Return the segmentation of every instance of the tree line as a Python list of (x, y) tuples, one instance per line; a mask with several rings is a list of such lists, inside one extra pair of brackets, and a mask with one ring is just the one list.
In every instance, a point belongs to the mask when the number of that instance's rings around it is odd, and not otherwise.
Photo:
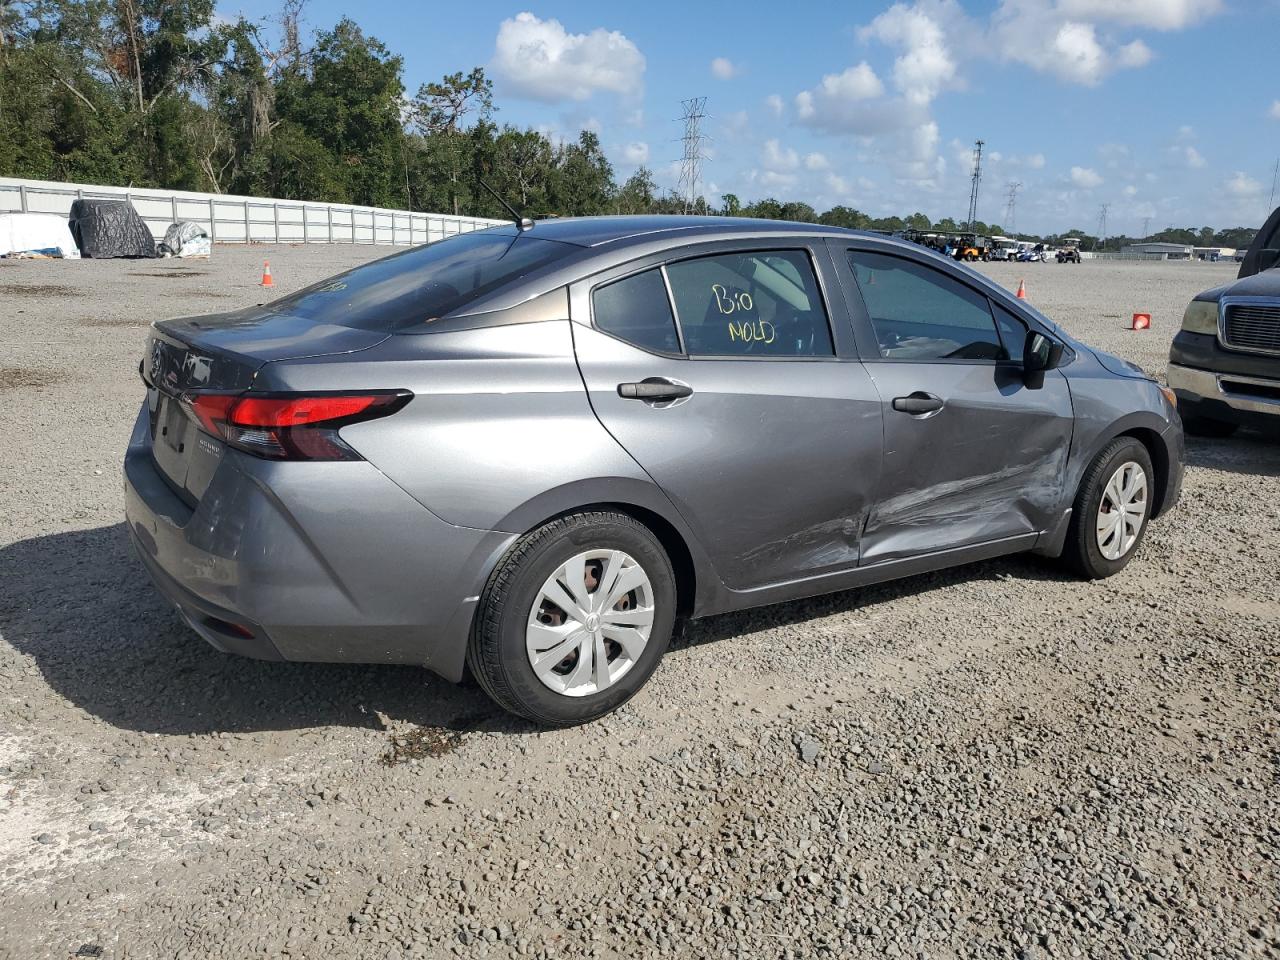
[[(271, 24), (216, 18), (213, 0), (0, 0), (0, 176), (242, 194), (495, 217), (507, 216), (484, 182), (529, 217), (689, 212), (685, 200), (659, 190), (652, 172), (643, 165), (620, 184), (595, 132), (583, 130), (575, 140), (555, 141), (540, 131), (497, 122), (492, 83), (481, 68), (449, 74), (410, 93), (404, 88), (402, 59), (348, 18), (304, 38), (301, 26), (304, 0), (287, 0)], [(964, 226), (946, 218), (934, 224), (926, 214), (877, 218), (843, 205), (819, 213), (809, 204), (768, 198), (745, 204), (731, 193), (713, 208), (701, 197), (691, 208), (699, 212), (794, 220), (893, 232), (909, 228), (958, 233)], [(976, 223), (979, 234), (1002, 233), (999, 225)], [(1204, 237), (1211, 229), (1166, 232)]]

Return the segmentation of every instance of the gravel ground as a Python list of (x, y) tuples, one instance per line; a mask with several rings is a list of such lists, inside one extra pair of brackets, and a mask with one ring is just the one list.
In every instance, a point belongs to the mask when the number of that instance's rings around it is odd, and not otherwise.
[[(258, 663), (219, 655), (177, 622), (129, 553), (123, 531), (120, 458), (142, 392), (135, 373), (148, 321), (255, 302), (264, 255), (283, 293), (384, 250), (315, 247), (219, 249), (211, 263), (0, 262), (0, 901), (0, 957), (601, 957), (1248, 957), (1280, 955), (1280, 642), (1280, 447), (1260, 435), (1189, 443), (1186, 488), (1178, 511), (1153, 526), (1141, 554), (1121, 577), (1089, 585), (1033, 558), (1014, 558), (693, 624), (643, 694), (615, 716), (585, 728), (543, 733), (496, 712), (475, 688), (456, 688), (413, 668)], [(1088, 263), (983, 267), (1010, 288), (1025, 276), (1030, 300), (1075, 333), (1158, 374), (1188, 297), (1233, 275), (1229, 264)], [(1125, 329), (1135, 309), (1154, 314), (1150, 332)]]

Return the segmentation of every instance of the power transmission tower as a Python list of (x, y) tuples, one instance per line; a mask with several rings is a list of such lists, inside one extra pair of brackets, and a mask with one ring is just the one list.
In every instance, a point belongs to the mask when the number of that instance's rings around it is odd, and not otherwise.
[(1149, 235), (1149, 225), (1151, 218), (1149, 217), (1144, 217), (1143, 220), (1142, 239), (1146, 239)]
[(1268, 206), (1269, 211), (1275, 209), (1275, 199), (1277, 188), (1277, 182), (1280, 177), (1280, 159), (1277, 159), (1273, 173), (1273, 181)]
[(1104, 248), (1107, 235), (1107, 217), (1110, 204), (1105, 203), (1100, 206), (1099, 225), (1099, 249)]
[(702, 152), (702, 145), (707, 138), (701, 133), (701, 123), (706, 118), (705, 109), (707, 97), (696, 97), (682, 101), (684, 130), (681, 140), (683, 147), (677, 191), (683, 200), (685, 214), (693, 213), (699, 199), (699, 186), (702, 164), (705, 158)]
[(976, 221), (980, 179), (981, 181), (981, 165), (982, 151), (985, 141), (979, 139), (975, 141), (975, 147), (973, 155), (974, 160), (971, 184), (971, 191), (969, 207), (967, 229), (972, 232)]
[(1008, 185), (1007, 201), (1005, 215), (1006, 230), (1010, 236), (1016, 236), (1016, 205), (1017, 193), (1022, 186), (1021, 182), (1012, 181)]

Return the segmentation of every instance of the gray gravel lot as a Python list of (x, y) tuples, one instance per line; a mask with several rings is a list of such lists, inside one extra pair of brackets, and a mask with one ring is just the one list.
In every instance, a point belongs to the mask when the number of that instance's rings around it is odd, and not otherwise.
[[(135, 371), (149, 321), (259, 302), (261, 261), (269, 256), (279, 292), (287, 292), (385, 248), (219, 248), (212, 262), (0, 262), (0, 957), (66, 957), (88, 946), (111, 958), (379, 957), (1254, 957), (1280, 954), (1280, 445), (1258, 434), (1189, 443), (1186, 488), (1178, 511), (1153, 526), (1139, 558), (1117, 579), (1084, 584), (1033, 558), (1006, 559), (849, 593), (697, 622), (673, 648), (646, 691), (617, 715), (587, 728), (543, 733), (497, 713), (475, 688), (456, 688), (413, 668), (258, 663), (219, 655), (177, 622), (129, 553), (122, 527), (121, 456), (142, 392)], [(983, 267), (1010, 288), (1025, 276), (1030, 300), (1074, 333), (1159, 375), (1187, 299), (1233, 276), (1231, 264), (1091, 263)], [(1136, 309), (1154, 314), (1150, 332), (1125, 329)]]

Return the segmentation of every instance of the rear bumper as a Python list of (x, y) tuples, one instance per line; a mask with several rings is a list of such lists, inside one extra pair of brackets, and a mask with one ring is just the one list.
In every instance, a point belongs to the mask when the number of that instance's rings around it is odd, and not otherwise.
[(156, 585), (200, 635), (220, 650), (264, 659), (421, 664), (453, 681), (461, 678), (472, 617), (484, 580), (515, 535), (455, 526), (442, 521), (368, 463), (272, 463), (226, 449), (198, 506), (192, 509), (177, 496), (157, 470), (150, 454), (150, 429), (144, 405), (131, 438), (124, 465), (126, 519), (132, 541)]

